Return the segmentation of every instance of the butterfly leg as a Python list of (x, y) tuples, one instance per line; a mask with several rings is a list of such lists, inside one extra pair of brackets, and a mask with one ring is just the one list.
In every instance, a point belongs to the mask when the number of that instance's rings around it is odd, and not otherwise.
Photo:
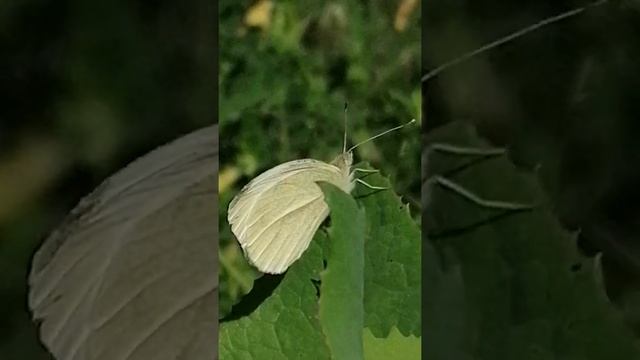
[[(464, 169), (494, 157), (500, 156), (506, 154), (506, 149), (502, 148), (475, 147), (467, 146), (461, 146), (444, 143), (434, 143), (426, 147), (426, 162), (428, 165), (431, 154), (439, 152), (445, 154), (453, 156), (469, 157), (473, 159), (469, 162), (466, 162), (441, 174), (446, 177), (451, 177), (456, 173)], [(428, 172), (428, 166), (427, 168), (427, 174)]]
[(359, 168), (355, 168), (353, 169), (354, 173), (356, 171), (364, 173), (377, 173), (380, 171), (377, 169), (367, 169)]
[[(434, 175), (426, 181), (429, 184), (436, 184), (460, 195), (479, 206), (493, 209), (510, 210), (514, 211), (531, 209), (535, 205), (484, 199), (446, 177), (439, 175)], [(427, 152), (440, 152), (454, 155), (469, 156), (478, 156), (484, 159), (491, 157), (498, 156), (506, 154), (506, 149), (502, 148), (490, 148), (468, 147), (442, 143), (434, 143), (428, 147)], [(453, 169), (452, 173), (455, 173), (457, 169)]]
[(460, 155), (493, 156), (501, 155), (506, 153), (506, 149), (502, 148), (487, 148), (471, 147), (459, 146), (450, 144), (442, 143), (434, 143), (427, 147), (427, 152), (437, 151), (438, 152)]
[(377, 169), (370, 169), (354, 168), (352, 172), (352, 173), (359, 172), (365, 174), (358, 179), (362, 179), (370, 175), (375, 173), (379, 173), (379, 170)]
[(387, 187), (383, 187), (375, 186), (371, 185), (360, 179), (356, 179), (356, 183), (357, 182), (371, 189), (378, 190), (383, 190), (390, 189)]
[(479, 206), (492, 209), (509, 210), (514, 211), (531, 209), (536, 205), (512, 202), (492, 200), (483, 199), (477, 195), (458, 184), (444, 177), (436, 175), (431, 178), (426, 182), (430, 183), (434, 183), (440, 186), (456, 193)]

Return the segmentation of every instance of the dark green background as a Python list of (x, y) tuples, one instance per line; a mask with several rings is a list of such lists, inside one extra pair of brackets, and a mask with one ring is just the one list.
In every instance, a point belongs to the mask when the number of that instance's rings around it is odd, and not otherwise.
[[(539, 166), (538, 173), (557, 215), (570, 230), (580, 230), (579, 243), (586, 254), (604, 251), (603, 261), (609, 295), (624, 309), (627, 320), (637, 328), (640, 269), (640, 212), (638, 183), (640, 179), (640, 69), (640, 12), (636, 1), (614, 1), (591, 9), (580, 15), (546, 27), (450, 69), (423, 85), (425, 100), (425, 128), (432, 129), (452, 120), (470, 121), (497, 145), (507, 146), (514, 161), (520, 166), (531, 169)], [(578, 1), (457, 1), (434, 0), (426, 3), (423, 33), (423, 71), (427, 71), (451, 59), (535, 22), (587, 3)]]
[(215, 2), (195, 0), (179, 2), (169, 1), (144, 2), (120, 0), (105, 2), (30, 0), (0, 1), (0, 358), (4, 360), (47, 359), (46, 353), (39, 344), (35, 327), (31, 322), (26, 303), (26, 282), (31, 255), (48, 232), (61, 222), (68, 211), (104, 179), (137, 157), (164, 143), (192, 130), (215, 122), (216, 26)]

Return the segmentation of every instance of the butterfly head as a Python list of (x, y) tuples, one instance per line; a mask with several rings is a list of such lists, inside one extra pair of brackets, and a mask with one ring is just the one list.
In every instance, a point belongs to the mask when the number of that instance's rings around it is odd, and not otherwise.
[(336, 166), (346, 173), (348, 173), (353, 163), (353, 152), (351, 151), (346, 151), (337, 156), (331, 163), (331, 164)]

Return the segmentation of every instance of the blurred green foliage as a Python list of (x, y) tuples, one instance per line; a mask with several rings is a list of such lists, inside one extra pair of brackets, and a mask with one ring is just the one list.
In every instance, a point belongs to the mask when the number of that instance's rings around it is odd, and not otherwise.
[[(387, 129), (421, 117), (420, 56), (420, 2), (350, 1), (321, 3), (306, 1), (221, 1), (219, 5), (220, 37), (219, 81), (220, 159), (220, 305), (221, 315), (227, 313), (234, 302), (249, 290), (256, 272), (248, 266), (235, 239), (228, 228), (226, 214), (228, 203), (243, 185), (263, 171), (283, 162), (307, 157), (330, 162), (342, 150), (343, 132), (343, 105), (348, 102), (348, 143), (354, 144)], [(420, 212), (420, 129), (414, 125), (364, 145), (356, 151), (356, 161), (366, 160), (391, 178), (395, 189), (411, 207), (417, 217)], [(407, 25), (401, 32), (395, 28), (401, 3), (414, 3), (415, 7), (406, 15)]]
[[(425, 333), (430, 334), (425, 343), (428, 359), (573, 359), (590, 360), (639, 359), (640, 344), (607, 297), (603, 284), (600, 257), (590, 258), (579, 253), (576, 242), (577, 234), (562, 228), (536, 178), (536, 172), (518, 170), (505, 154), (490, 156), (448, 153), (443, 151), (432, 151), (427, 154), (426, 169), (430, 180), (425, 189), (428, 199), (423, 220), (425, 224), (424, 281), (427, 296), (424, 303)], [(430, 133), (425, 144), (447, 143), (462, 148), (489, 148), (468, 122), (453, 122)], [(508, 210), (480, 205), (471, 201), (461, 192), (438, 183), (438, 175), (483, 198), (534, 205), (524, 210)]]
[(31, 321), (26, 302), (27, 278), (31, 256), (46, 234), (56, 227), (82, 196), (87, 195), (104, 179), (139, 156), (168, 141), (215, 121), (215, 4), (209, 1), (193, 0), (178, 4), (169, 1), (147, 2), (118, 0), (102, 3), (72, 0), (54, 1), (17, 0), (0, 2), (0, 141), (0, 336), (0, 356), (1, 360), (48, 359), (48, 354), (38, 343), (36, 327)]
[[(640, 13), (635, 1), (609, 1), (576, 16), (542, 28), (445, 71), (425, 84), (425, 127), (429, 130), (454, 120), (474, 122), (481, 134), (496, 144), (508, 147), (513, 160), (519, 165), (536, 170), (553, 204), (553, 210), (567, 228), (578, 231), (581, 249), (590, 256), (601, 250), (608, 295), (617, 302), (640, 335), (638, 316), (640, 281), (640, 225), (639, 156), (640, 74), (637, 69), (640, 52)], [(459, 1), (433, 0), (426, 4), (423, 34), (424, 47), (423, 69), (424, 73), (449, 60), (529, 25), (591, 1), (524, 1), (507, 3), (495, 0)]]

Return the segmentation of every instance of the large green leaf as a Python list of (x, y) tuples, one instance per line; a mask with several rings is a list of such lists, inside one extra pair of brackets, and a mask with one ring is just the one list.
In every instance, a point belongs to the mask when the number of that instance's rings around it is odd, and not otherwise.
[[(564, 230), (555, 217), (532, 173), (519, 172), (506, 155), (490, 156), (455, 155), (434, 150), (433, 143), (445, 143), (462, 147), (488, 147), (465, 123), (454, 123), (431, 133), (428, 139), (425, 157), (429, 179), (425, 184), (426, 207), (424, 217), (430, 262), (427, 267), (427, 294), (433, 294), (426, 301), (427, 356), (432, 359), (547, 359), (640, 359), (640, 352), (634, 338), (605, 294), (597, 261), (584, 257), (578, 252), (574, 235)], [(435, 176), (444, 176), (480, 198), (534, 205), (533, 209), (521, 211), (492, 209), (481, 206), (459, 192), (434, 182)]]
[(219, 349), (219, 359), (329, 359), (329, 353), (318, 318), (317, 290), (314, 286), (314, 280), (318, 279), (323, 266), (322, 259), (322, 245), (326, 240), (325, 234), (319, 231), (305, 253), (284, 275), (278, 276), (265, 275), (254, 283), (254, 288), (234, 308), (230, 316), (220, 324)]
[(415, 360), (421, 359), (421, 338), (413, 336), (404, 336), (394, 327), (387, 338), (378, 338), (374, 336), (368, 328), (363, 332), (364, 354), (366, 360), (383, 360), (392, 359)]
[[(370, 328), (373, 335), (380, 338), (387, 337), (392, 328), (396, 327), (404, 335), (421, 336), (421, 250), (420, 229), (410, 216), (408, 204), (403, 204), (400, 198), (392, 191), (371, 190), (364, 186), (357, 186), (354, 195), (365, 211), (366, 217), (365, 270), (365, 327)], [(362, 179), (373, 186), (392, 188), (390, 181), (379, 174), (372, 174)], [(359, 168), (370, 169), (360, 163)]]
[(364, 289), (364, 212), (359, 209), (353, 198), (328, 182), (320, 186), (324, 193), (331, 212), (332, 225), (329, 229), (330, 240), (327, 245), (327, 266), (321, 277), (322, 285), (321, 290), (319, 316), (333, 359), (359, 360), (363, 358), (362, 335), (364, 320), (364, 309), (363, 305)]

